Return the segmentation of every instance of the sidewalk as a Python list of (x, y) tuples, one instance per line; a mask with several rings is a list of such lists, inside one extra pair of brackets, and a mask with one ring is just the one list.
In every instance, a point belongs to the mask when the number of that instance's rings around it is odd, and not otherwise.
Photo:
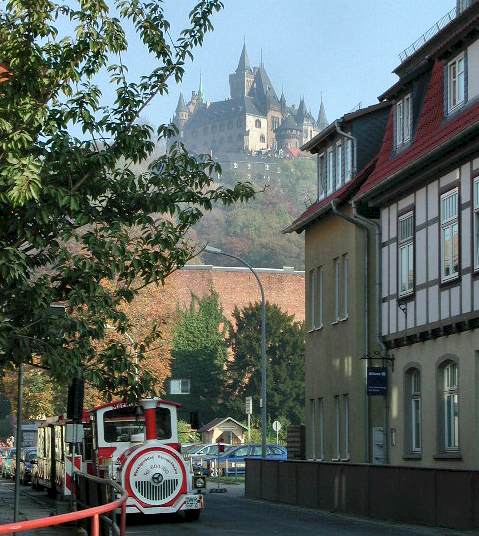
[[(19, 520), (31, 520), (44, 517), (48, 517), (60, 513), (64, 513), (64, 509), (59, 511), (59, 505), (56, 501), (49, 499), (45, 492), (40, 492), (32, 490), (30, 486), (22, 486), (20, 495)], [(14, 486), (14, 482), (11, 480), (0, 479), (0, 524), (8, 523), (13, 521)], [(77, 536), (77, 528), (73, 526), (61, 526), (36, 530), (31, 532), (19, 533), (30, 536)]]

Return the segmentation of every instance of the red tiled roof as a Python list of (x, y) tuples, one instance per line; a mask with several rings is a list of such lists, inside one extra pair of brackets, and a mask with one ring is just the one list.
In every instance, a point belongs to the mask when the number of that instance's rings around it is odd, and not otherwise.
[(394, 108), (391, 108), (383, 142), (378, 158), (376, 167), (362, 187), (356, 197), (360, 198), (371, 194), (373, 190), (387, 183), (389, 179), (410, 165), (416, 162), (456, 136), (475, 123), (479, 122), (479, 103), (475, 102), (470, 105), (466, 105), (464, 109), (450, 117), (444, 117), (444, 62), (436, 61), (432, 73), (428, 89), (426, 93), (413, 140), (410, 147), (396, 155), (393, 151), (394, 135), (394, 122), (393, 118)]
[(284, 228), (283, 233), (288, 233), (294, 231), (302, 231), (306, 225), (330, 209), (330, 204), (333, 200), (337, 200), (343, 202), (351, 198), (358, 189), (364, 182), (373, 170), (376, 163), (376, 158), (374, 158), (349, 182), (339, 189), (335, 191), (327, 197), (314, 203), (285, 229)]

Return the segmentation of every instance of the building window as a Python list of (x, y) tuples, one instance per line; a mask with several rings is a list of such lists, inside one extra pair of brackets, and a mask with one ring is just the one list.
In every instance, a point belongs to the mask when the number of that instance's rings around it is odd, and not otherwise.
[(458, 368), (456, 363), (448, 361), (442, 368), (443, 398), (442, 402), (443, 410), (443, 420), (444, 424), (443, 439), (443, 446), (445, 451), (458, 450), (459, 446), (459, 422), (458, 377)]
[(309, 271), (309, 323), (311, 331), (315, 328), (315, 299), (317, 283), (317, 273), (315, 269)]
[(396, 146), (400, 147), (410, 142), (411, 138), (412, 124), (412, 101), (411, 94), (409, 94), (396, 103)]
[(342, 310), (343, 318), (341, 319), (346, 320), (349, 316), (349, 277), (350, 273), (349, 264), (349, 257), (346, 253), (343, 257), (343, 312)]
[(279, 118), (277, 117), (273, 117), (272, 120), (272, 129), (275, 130), (279, 127)]
[(261, 133), (260, 138), (260, 143), (265, 143), (266, 141), (266, 139), (263, 133), (262, 135)]
[(243, 124), (241, 119), (237, 119), (236, 124), (237, 128), (242, 128)]
[(448, 64), (448, 111), (450, 112), (464, 104), (465, 100), (465, 59), (464, 52)]
[(334, 261), (334, 278), (335, 300), (335, 321), (337, 322), (341, 319), (340, 292), (340, 283), (341, 285), (340, 276), (340, 262), (338, 257)]
[(444, 282), (452, 279), (458, 276), (459, 270), (459, 235), (458, 212), (458, 203), (459, 193), (457, 188), (441, 196), (441, 280)]
[(340, 399), (339, 395), (334, 397), (335, 401), (335, 456), (336, 460), (340, 460)]
[(474, 205), (474, 266), (475, 270), (479, 270), (479, 178), (475, 178), (473, 185)]
[(319, 188), (318, 195), (318, 199), (324, 198), (328, 189), (326, 163), (326, 158), (324, 152), (318, 156), (318, 171), (317, 169), (319, 181), (318, 188)]
[(327, 195), (329, 195), (333, 192), (334, 188), (334, 160), (333, 149), (329, 148), (327, 152)]
[(315, 309), (315, 327), (319, 329), (323, 326), (323, 267), (318, 267), (316, 271), (316, 286)]
[(349, 428), (350, 424), (349, 411), (349, 394), (343, 395), (344, 417), (344, 421), (343, 426), (344, 424), (343, 451), (343, 459), (350, 459), (349, 436)]
[(255, 127), (257, 128), (261, 128), (261, 121), (258, 119), (256, 119), (255, 122)]
[(413, 453), (420, 453), (422, 449), (422, 436), (421, 413), (421, 378), (420, 371), (414, 368), (408, 371), (406, 381), (408, 408), (407, 410), (410, 430), (409, 435), (410, 438), (409, 443), (410, 451)]
[(319, 440), (319, 459), (322, 460), (324, 459), (324, 406), (323, 399), (319, 397), (318, 402), (318, 418)]
[(342, 146), (341, 142), (338, 142), (336, 146), (336, 182), (338, 186), (343, 184), (344, 180), (343, 169), (343, 161)]
[(310, 433), (309, 431), (310, 439), (311, 459), (316, 459), (316, 399), (310, 399)]
[(345, 182), (351, 181), (353, 170), (353, 143), (351, 139), (347, 139), (345, 146)]
[(190, 379), (171, 379), (170, 382), (170, 394), (175, 395), (186, 395), (190, 394), (190, 389), (191, 385), (190, 383)]
[(399, 238), (398, 246), (399, 278), (399, 296), (405, 296), (413, 292), (414, 288), (414, 215), (412, 211), (399, 218), (398, 224)]

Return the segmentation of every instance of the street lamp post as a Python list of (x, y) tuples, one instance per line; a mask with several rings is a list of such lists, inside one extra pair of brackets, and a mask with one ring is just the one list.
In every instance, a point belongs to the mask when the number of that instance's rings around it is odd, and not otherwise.
[(267, 416), (267, 390), (266, 386), (267, 376), (266, 338), (266, 307), (264, 291), (262, 284), (257, 273), (251, 265), (239, 257), (228, 253), (226, 253), (219, 249), (211, 246), (205, 246), (205, 252), (221, 255), (232, 258), (236, 260), (248, 268), (254, 276), (259, 286), (261, 297), (262, 316), (261, 327), (261, 396), (260, 400), (261, 412), (261, 436), (262, 458), (266, 457)]

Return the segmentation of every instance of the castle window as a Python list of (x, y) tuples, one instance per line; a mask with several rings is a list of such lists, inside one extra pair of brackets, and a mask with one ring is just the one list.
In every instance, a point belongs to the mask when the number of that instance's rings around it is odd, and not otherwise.
[(232, 129), (233, 127), (233, 123), (230, 119), (230, 121), (228, 121), (228, 129)]
[(237, 119), (236, 126), (237, 124), (237, 128), (241, 128), (242, 126), (242, 121), (241, 119)]
[(266, 139), (264, 135), (262, 133), (260, 137), (260, 142), (263, 143), (267, 142), (266, 141)]
[(256, 119), (255, 123), (255, 127), (257, 128), (261, 128), (261, 121), (258, 119)]
[(275, 130), (279, 127), (279, 118), (277, 117), (273, 117), (272, 120), (272, 129)]

